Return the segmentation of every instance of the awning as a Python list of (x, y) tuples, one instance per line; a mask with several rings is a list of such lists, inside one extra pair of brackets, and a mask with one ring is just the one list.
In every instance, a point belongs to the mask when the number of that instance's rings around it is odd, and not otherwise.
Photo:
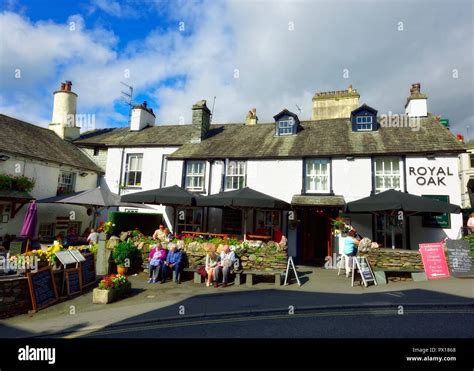
[(346, 204), (343, 196), (335, 195), (293, 195), (291, 203), (294, 206), (311, 206), (332, 207), (342, 207)]
[(34, 199), (34, 197), (32, 196), (27, 192), (12, 190), (4, 190), (0, 191), (0, 199), (22, 200), (24, 200), (29, 201)]

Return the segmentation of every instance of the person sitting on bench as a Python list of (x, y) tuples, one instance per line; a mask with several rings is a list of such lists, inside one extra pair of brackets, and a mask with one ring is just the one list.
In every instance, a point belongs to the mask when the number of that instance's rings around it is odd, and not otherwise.
[(163, 275), (161, 283), (165, 283), (167, 278), (168, 268), (175, 272), (175, 283), (180, 284), (180, 273), (182, 262), (182, 252), (177, 249), (177, 245), (175, 243), (171, 243), (168, 245), (169, 251), (166, 260), (163, 267)]
[(167, 250), (163, 248), (162, 243), (158, 243), (154, 245), (149, 254), (149, 278), (148, 283), (154, 283), (156, 282), (160, 272), (162, 270), (167, 254)]
[(219, 256), (217, 265), (214, 270), (214, 287), (217, 288), (218, 286), (219, 275), (222, 270), (222, 287), (227, 287), (228, 277), (231, 269), (236, 261), (236, 257), (234, 252), (230, 250), (229, 245), (224, 245), (223, 250)]

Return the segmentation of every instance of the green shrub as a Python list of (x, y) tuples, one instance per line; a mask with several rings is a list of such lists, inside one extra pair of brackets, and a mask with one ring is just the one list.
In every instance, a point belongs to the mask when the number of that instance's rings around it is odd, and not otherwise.
[(23, 176), (13, 176), (4, 174), (0, 174), (0, 190), (14, 190), (24, 192), (30, 192), (34, 187), (35, 183), (34, 179)]
[(137, 249), (132, 241), (122, 241), (118, 243), (113, 252), (112, 257), (114, 261), (118, 266), (122, 266), (126, 264), (127, 258), (131, 266), (134, 260), (135, 261), (140, 258), (140, 251)]

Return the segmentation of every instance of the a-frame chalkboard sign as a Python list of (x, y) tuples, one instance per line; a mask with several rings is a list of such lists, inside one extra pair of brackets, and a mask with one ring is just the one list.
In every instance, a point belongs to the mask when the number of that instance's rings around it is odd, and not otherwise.
[(356, 271), (360, 274), (365, 287), (368, 287), (368, 282), (374, 282), (375, 286), (377, 283), (374, 274), (370, 266), (368, 259), (364, 256), (353, 256), (352, 279), (352, 286), (354, 286), (354, 283)]
[(84, 261), (80, 263), (82, 283), (82, 288), (87, 287), (96, 283), (95, 260), (94, 255), (93, 253), (89, 253), (84, 255), (85, 261)]
[(37, 270), (36, 272), (29, 272), (27, 276), (33, 309), (33, 311), (36, 311), (56, 303), (59, 300), (53, 272), (51, 266), (49, 266)]
[(71, 268), (65, 270), (65, 278), (66, 282), (67, 294), (69, 296), (76, 294), (78, 294), (82, 292), (82, 283), (81, 270), (78, 268)]

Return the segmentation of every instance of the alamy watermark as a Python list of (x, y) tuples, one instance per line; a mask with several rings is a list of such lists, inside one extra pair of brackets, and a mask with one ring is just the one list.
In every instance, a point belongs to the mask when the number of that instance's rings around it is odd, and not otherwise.
[(39, 258), (36, 256), (13, 256), (8, 259), (3, 256), (0, 256), (0, 271), (9, 272), (14, 271), (12, 272), (30, 271), (34, 273), (37, 272), (38, 268)]
[(389, 110), (388, 114), (384, 114), (380, 115), (380, 119), (379, 122), (381, 127), (396, 128), (408, 128), (414, 131), (419, 131), (421, 124), (421, 119), (418, 117), (409, 117), (408, 115), (400, 114), (394, 114)]

